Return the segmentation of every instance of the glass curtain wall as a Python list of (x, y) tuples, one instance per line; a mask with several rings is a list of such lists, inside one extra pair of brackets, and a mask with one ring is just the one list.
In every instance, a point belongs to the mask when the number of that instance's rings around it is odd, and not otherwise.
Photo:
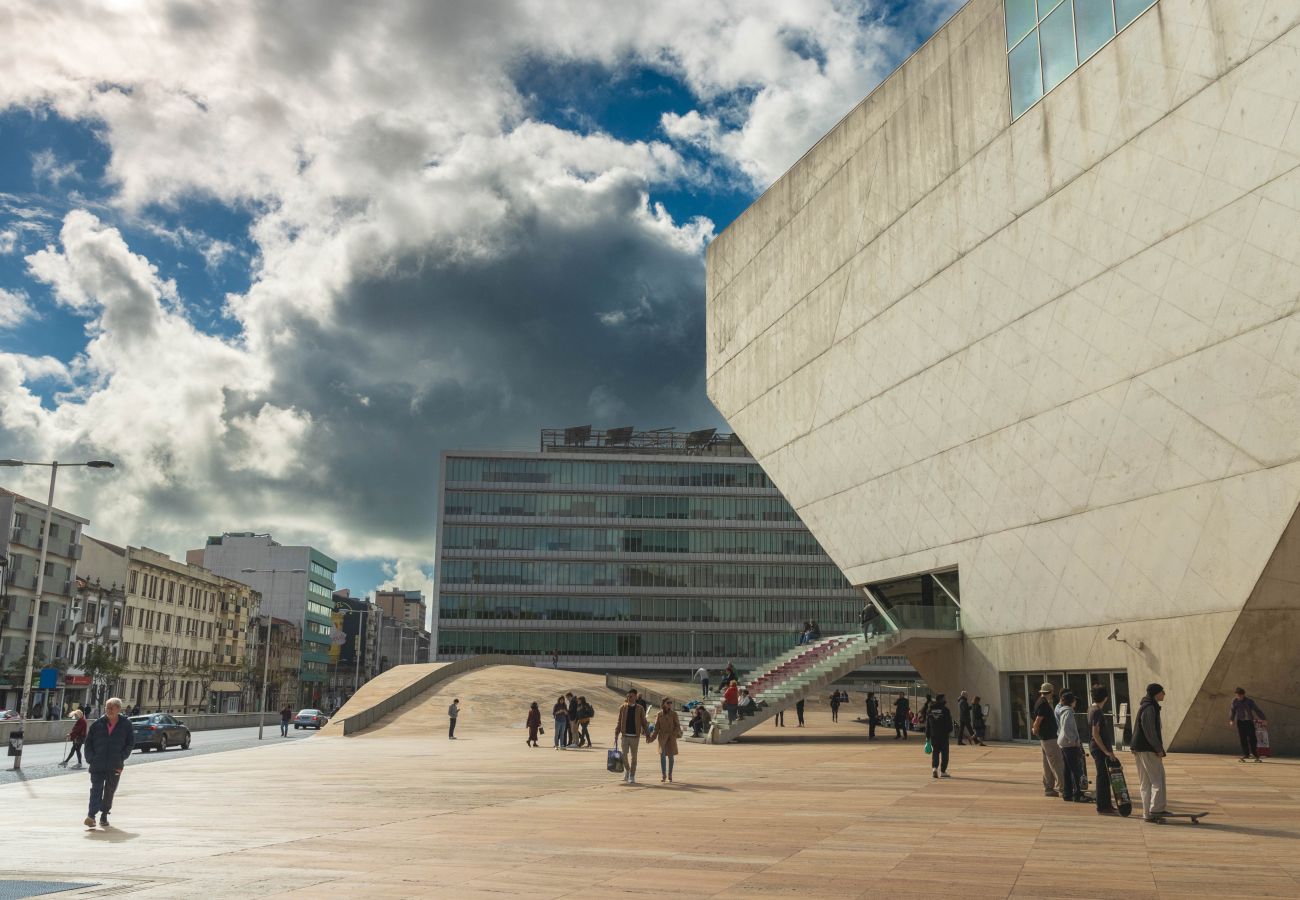
[(1156, 0), (1005, 0), (1005, 17), (1011, 92), (1011, 110), (1014, 121), (1156, 2)]
[(867, 590), (889, 621), (899, 629), (956, 630), (960, 628), (960, 597), (957, 571), (929, 573), (869, 585)]
[(1125, 670), (1109, 671), (1064, 671), (1009, 674), (1009, 688), (1011, 736), (1013, 740), (1030, 740), (1030, 712), (1037, 701), (1039, 688), (1045, 682), (1052, 684), (1057, 692), (1053, 699), (1054, 704), (1063, 690), (1069, 690), (1078, 698), (1084, 698), (1075, 714), (1081, 737), (1090, 733), (1086, 720), (1087, 709), (1091, 704), (1091, 687), (1097, 683), (1110, 689), (1110, 701), (1107, 707), (1107, 714), (1114, 722), (1116, 741), (1127, 746), (1131, 735), (1130, 726), (1134, 710), (1130, 703), (1128, 676)]

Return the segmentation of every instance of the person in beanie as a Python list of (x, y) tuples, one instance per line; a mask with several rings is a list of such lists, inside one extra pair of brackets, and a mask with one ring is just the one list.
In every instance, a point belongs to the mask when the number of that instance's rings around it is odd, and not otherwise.
[(950, 741), (953, 731), (953, 722), (951, 711), (947, 708), (945, 694), (939, 693), (928, 704), (928, 711), (924, 722), (925, 734), (931, 745), (932, 778), (950, 778), (947, 772), (950, 752)]
[(134, 748), (134, 731), (130, 721), (121, 715), (122, 701), (114, 696), (105, 703), (105, 714), (89, 727), (85, 743), (85, 754), (91, 780), (89, 811), (83, 823), (88, 827), (95, 827), (97, 813), (100, 826), (107, 827), (115, 793), (126, 761)]
[(1045, 682), (1040, 686), (1039, 699), (1033, 710), (1031, 733), (1039, 741), (1043, 759), (1043, 784), (1045, 797), (1059, 797), (1064, 789), (1064, 761), (1061, 749), (1057, 742), (1058, 728), (1052, 699), (1055, 689), (1051, 683)]
[(1243, 687), (1237, 687), (1231, 706), (1229, 724), (1237, 727), (1242, 753), (1240, 760), (1244, 762), (1252, 756), (1257, 763), (1262, 761), (1258, 752), (1256, 730), (1255, 725), (1257, 721), (1266, 723), (1266, 717), (1255, 701), (1247, 696)]
[(1154, 683), (1147, 685), (1145, 697), (1141, 700), (1136, 718), (1131, 748), (1139, 776), (1144, 821), (1157, 821), (1166, 811), (1167, 798), (1165, 772), (1163, 762), (1166, 753), (1163, 743), (1159, 702), (1165, 699), (1165, 691), (1162, 685)]

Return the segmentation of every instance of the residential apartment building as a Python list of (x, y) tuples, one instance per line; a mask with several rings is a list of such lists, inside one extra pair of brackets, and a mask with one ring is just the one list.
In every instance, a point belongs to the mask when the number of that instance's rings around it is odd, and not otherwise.
[(205, 547), (187, 552), (187, 562), (204, 567), (222, 576), (247, 583), (260, 593), (262, 613), (294, 623), (301, 631), (301, 656), (298, 672), (297, 704), (306, 707), (318, 706), (324, 699), (332, 659), (330, 651), (334, 629), (333, 612), (334, 578), (338, 563), (327, 555), (309, 546), (282, 546), (269, 535), (244, 532), (209, 537)]
[(422, 629), (426, 628), (427, 605), (421, 591), (393, 590), (377, 590), (374, 595), (374, 602), (382, 610), (385, 617), (391, 619), (400, 619), (409, 625), (418, 627)]
[[(0, 555), (5, 561), (3, 582), (0, 586), (0, 708), (18, 707), (22, 677), (25, 668), (33, 611), (37, 612), (35, 667), (66, 664), (75, 622), (71, 615), (82, 548), (82, 531), (89, 520), (57, 508), (52, 510), (40, 604), (36, 611), (36, 589), (46, 503), (0, 488)], [(37, 691), (32, 698), (32, 714), (38, 714), (45, 709), (46, 691)], [(58, 694), (50, 694), (50, 698), (58, 703)]]
[(217, 664), (216, 644), (220, 602), (227, 583), (208, 569), (173, 560), (165, 554), (145, 547), (121, 547), (90, 537), (86, 540), (83, 567), (87, 578), (97, 578), (101, 584), (126, 582), (126, 606), (121, 649), (128, 668), (122, 681), (121, 697), (127, 704), (177, 714), (201, 713), (209, 710), (209, 694)]
[(304, 705), (298, 701), (302, 691), (300, 672), (303, 651), (302, 630), (295, 622), (271, 616), (269, 641), (271, 658), (267, 663), (264, 654), (267, 625), (266, 615), (262, 614), (255, 619), (247, 634), (249, 653), (245, 669), (248, 688), (244, 704), (246, 709), (256, 711), (261, 699), (263, 672), (266, 665), (266, 710), (279, 710), (285, 703), (296, 710)]
[[(791, 648), (806, 621), (816, 620), (824, 634), (857, 630), (865, 596), (850, 585), (740, 441), (710, 429), (693, 433), (637, 432), (630, 427), (596, 432), (585, 428), (543, 431), (540, 452), (448, 452), (443, 455), (438, 529), (436, 659), (449, 660), (482, 653), (505, 653), (572, 668), (683, 672), (701, 664), (717, 670), (731, 661), (743, 667)], [(859, 676), (910, 679), (915, 675), (903, 659), (886, 659)]]
[(109, 678), (98, 663), (104, 653), (114, 660), (122, 660), (123, 634), (126, 606), (126, 592), (124, 583), (103, 583), (78, 576), (76, 593), (70, 611), (72, 625), (66, 671), (63, 676), (64, 687), (63, 704), (97, 711), (107, 698), (114, 695), (121, 684), (121, 678)]
[(256, 631), (256, 621), (261, 613), (261, 593), (245, 583), (218, 575), (221, 588), (217, 612), (217, 623), (212, 674), (213, 680), (209, 689), (211, 711), (231, 713), (254, 709), (249, 700), (247, 670), (251, 652), (250, 648), (251, 632)]

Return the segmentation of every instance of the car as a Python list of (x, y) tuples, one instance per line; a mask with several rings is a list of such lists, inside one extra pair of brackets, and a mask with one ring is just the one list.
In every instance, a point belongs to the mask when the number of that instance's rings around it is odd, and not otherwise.
[(0, 721), (18, 720), (22, 718), (20, 711), (16, 710), (2, 709), (4, 710), (0, 710)]
[(135, 746), (143, 753), (152, 750), (164, 751), (170, 747), (177, 746), (182, 750), (188, 750), (191, 742), (191, 734), (187, 726), (166, 713), (154, 713), (145, 715), (131, 716), (130, 720), (134, 734)]
[(293, 721), (295, 729), (298, 729), (310, 727), (318, 730), (324, 725), (328, 723), (328, 718), (321, 710), (315, 709), (302, 709), (296, 716)]

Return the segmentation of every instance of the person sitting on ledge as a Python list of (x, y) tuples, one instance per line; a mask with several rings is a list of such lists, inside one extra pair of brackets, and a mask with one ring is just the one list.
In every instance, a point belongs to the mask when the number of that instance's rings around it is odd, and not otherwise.
[(690, 728), (692, 737), (701, 737), (706, 734), (711, 723), (710, 717), (706, 709), (702, 706), (695, 707), (691, 718), (688, 723)]
[(757, 704), (747, 689), (741, 690), (741, 698), (738, 708), (738, 712), (741, 717), (756, 715), (757, 710)]

